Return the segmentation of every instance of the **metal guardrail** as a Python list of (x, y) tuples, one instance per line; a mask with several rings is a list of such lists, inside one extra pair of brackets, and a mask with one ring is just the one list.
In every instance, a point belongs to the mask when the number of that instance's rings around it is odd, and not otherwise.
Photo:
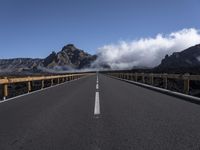
[(81, 74), (59, 75), (45, 76), (29, 77), (31, 76), (26, 77), (12, 78), (5, 77), (2, 79), (0, 79), (0, 85), (3, 85), (3, 91), (2, 89), (3, 99), (7, 99), (5, 98), (7, 97), (9, 93), (8, 90), (8, 86), (9, 84), (22, 83), (27, 83), (28, 89), (27, 87), (27, 91), (28, 93), (32, 91), (31, 82), (36, 81), (41, 81), (41, 89), (45, 88), (44, 87), (44, 81), (47, 80), (51, 80), (51, 86), (55, 85), (54, 84), (54, 80), (57, 80), (57, 84), (72, 80), (77, 79), (84, 76), (92, 74), (90, 73), (83, 73)]
[(142, 83), (145, 83), (145, 79), (148, 78), (150, 82), (151, 85), (155, 84), (154, 83), (154, 79), (156, 78), (160, 78), (162, 79), (164, 84), (164, 88), (167, 89), (168, 83), (168, 79), (183, 80), (184, 82), (184, 91), (182, 91), (186, 94), (189, 94), (190, 88), (190, 81), (200, 81), (200, 75), (191, 75), (187, 73), (185, 74), (161, 74), (145, 73), (106, 73), (109, 75), (124, 79), (131, 80), (138, 82), (138, 78), (140, 77), (142, 81)]

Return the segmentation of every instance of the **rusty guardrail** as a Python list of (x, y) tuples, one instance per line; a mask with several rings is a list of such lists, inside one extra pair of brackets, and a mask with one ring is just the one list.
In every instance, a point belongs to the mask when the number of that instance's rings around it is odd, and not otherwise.
[(154, 79), (157, 78), (161, 78), (164, 84), (164, 88), (167, 89), (168, 85), (168, 79), (184, 80), (184, 86), (183, 91), (185, 94), (189, 94), (190, 88), (190, 81), (200, 81), (200, 75), (191, 75), (187, 73), (185, 74), (166, 74), (168, 73), (161, 74), (145, 73), (108, 73), (108, 75), (115, 76), (115, 77), (124, 79), (131, 80), (137, 82), (138, 82), (138, 78), (141, 78), (142, 83), (146, 84), (145, 83), (145, 80), (146, 78), (149, 79), (151, 85), (155, 84), (154, 83)]
[(3, 93), (2, 92), (3, 96), (3, 99), (5, 99), (7, 98), (9, 93), (8, 89), (8, 85), (10, 84), (21, 83), (25, 83), (23, 82), (27, 83), (28, 89), (27, 87), (27, 91), (28, 93), (32, 91), (31, 82), (36, 81), (41, 81), (41, 89), (45, 88), (44, 87), (44, 81), (47, 80), (51, 80), (51, 86), (55, 85), (54, 84), (54, 80), (57, 80), (57, 84), (72, 80), (77, 79), (84, 76), (92, 74), (90, 73), (83, 73), (81, 74), (76, 74), (60, 75), (43, 76), (32, 77), (28, 76), (29, 77), (18, 77), (20, 78), (13, 77), (11, 78), (5, 77), (2, 79), (0, 79), (0, 85), (3, 85), (2, 91)]

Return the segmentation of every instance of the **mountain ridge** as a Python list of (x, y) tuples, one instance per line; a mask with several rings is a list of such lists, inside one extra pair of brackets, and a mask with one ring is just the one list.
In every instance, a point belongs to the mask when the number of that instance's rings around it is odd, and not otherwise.
[[(110, 66), (107, 64), (96, 64), (96, 62), (98, 55), (92, 55), (88, 53), (83, 50), (77, 48), (72, 44), (68, 44), (63, 47), (60, 51), (56, 52), (54, 51), (45, 58), (20, 58), (4, 59), (0, 59), (0, 74), (5, 73), (28, 73), (32, 74), (37, 73), (53, 73), (51, 72), (57, 73), (65, 71), (68, 71), (84, 69), (99, 68), (110, 69)], [(147, 71), (159, 72), (174, 73), (185, 73), (183, 72), (200, 73), (200, 44), (193, 46), (188, 48), (180, 52), (174, 52), (171, 56), (167, 55), (161, 61), (160, 65), (150, 69), (146, 68), (138, 68), (140, 70)], [(134, 68), (132, 70), (136, 70), (135, 69)]]
[(154, 69), (162, 71), (167, 70), (177, 70), (181, 71), (181, 70), (186, 72), (188, 70), (194, 70), (196, 67), (199, 70), (198, 68), (200, 67), (200, 44), (197, 44), (197, 45), (190, 47), (184, 50), (179, 52), (175, 52), (171, 55), (166, 55), (165, 58), (163, 58), (160, 64)]
[(52, 70), (57, 71), (68, 71), (74, 69), (82, 69), (90, 67), (91, 64), (96, 60), (97, 56), (95, 55), (91, 55), (83, 50), (76, 48), (73, 44), (70, 44), (66, 45), (58, 52), (57, 53), (54, 51), (49, 55), (45, 58), (20, 58), (4, 59), (0, 59), (0, 73), (20, 73), (25, 72), (23, 73), (30, 72), (32, 73), (37, 72), (48, 72), (49, 69), (50, 73)]

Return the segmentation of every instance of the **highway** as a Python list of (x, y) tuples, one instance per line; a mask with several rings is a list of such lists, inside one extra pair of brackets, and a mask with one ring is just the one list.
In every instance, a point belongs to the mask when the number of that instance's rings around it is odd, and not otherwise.
[(0, 103), (0, 150), (200, 150), (200, 106), (196, 104), (185, 101), (181, 99), (163, 94), (100, 74), (86, 77), (54, 87), (4, 102)]

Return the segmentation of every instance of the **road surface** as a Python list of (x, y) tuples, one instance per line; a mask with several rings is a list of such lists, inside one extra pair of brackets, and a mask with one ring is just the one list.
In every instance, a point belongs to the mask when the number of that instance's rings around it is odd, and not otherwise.
[(194, 150), (200, 150), (200, 106), (189, 102), (153, 91), (125, 82), (99, 74), (98, 77), (94, 75), (86, 77), (48, 89), (11, 100), (6, 102), (0, 103), (0, 150)]

